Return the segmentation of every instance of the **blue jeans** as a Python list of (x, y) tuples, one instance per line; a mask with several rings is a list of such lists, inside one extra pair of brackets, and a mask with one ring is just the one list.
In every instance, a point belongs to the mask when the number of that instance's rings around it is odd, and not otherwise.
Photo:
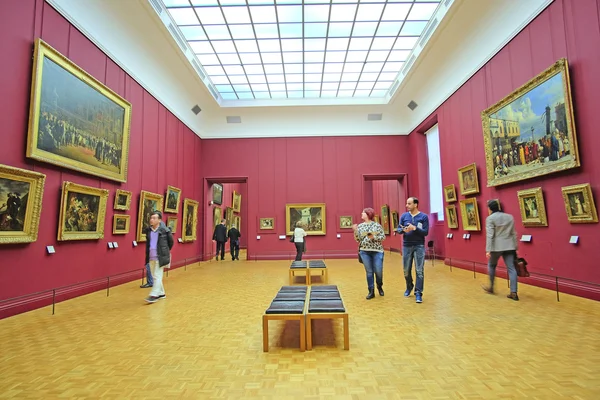
[(147, 283), (152, 286), (154, 282), (154, 280), (150, 269), (150, 265), (148, 262), (146, 265), (146, 273)]
[(416, 265), (416, 282), (415, 294), (420, 293), (422, 295), (424, 283), (424, 272), (425, 250), (425, 245), (414, 245), (412, 246), (403, 246), (403, 260), (404, 274), (406, 282), (406, 289), (410, 291), (415, 287), (413, 284), (412, 271), (413, 259)]
[(370, 290), (374, 289), (374, 274), (376, 280), (377, 286), (380, 287), (383, 285), (383, 265), (384, 253), (382, 252), (368, 251), (360, 250), (360, 254), (365, 268), (368, 287), (369, 291)]
[(490, 281), (490, 287), (493, 291), (494, 284), (496, 267), (499, 259), (502, 256), (506, 265), (507, 270), (510, 284), (510, 290), (513, 294), (517, 292), (517, 272), (514, 265), (515, 259), (515, 251), (512, 250), (510, 251), (490, 252), (490, 257), (488, 261), (488, 273)]

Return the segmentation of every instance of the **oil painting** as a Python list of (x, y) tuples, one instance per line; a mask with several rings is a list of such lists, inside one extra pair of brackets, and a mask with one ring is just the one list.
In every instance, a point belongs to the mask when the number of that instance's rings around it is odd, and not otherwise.
[(326, 218), (325, 203), (306, 203), (304, 204), (286, 204), (286, 235), (292, 235), (296, 226), (302, 227), (308, 235), (326, 235)]

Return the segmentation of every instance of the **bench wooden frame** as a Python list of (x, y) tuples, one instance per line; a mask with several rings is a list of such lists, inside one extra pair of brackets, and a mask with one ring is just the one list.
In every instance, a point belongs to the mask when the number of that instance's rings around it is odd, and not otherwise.
[(300, 321), (300, 351), (304, 352), (306, 348), (306, 317), (310, 296), (310, 287), (307, 287), (307, 289), (304, 306), (302, 313), (298, 314), (263, 314), (263, 352), (268, 352), (269, 342), (268, 328), (268, 324), (270, 320), (296, 320)]
[[(319, 319), (332, 319), (341, 318), (343, 322), (344, 338), (344, 349), (349, 351), (349, 326), (348, 313), (347, 311), (343, 312), (308, 312), (308, 305), (310, 301), (309, 297), (306, 304), (306, 311), (307, 309), (306, 318), (306, 337), (307, 343), (306, 350), (312, 350), (312, 320)], [(342, 303), (343, 305), (343, 298)]]
[[(320, 276), (323, 284), (327, 284), (328, 282), (328, 271), (326, 267), (310, 267), (308, 268), (307, 269), (307, 284), (310, 285), (312, 284), (312, 277), (315, 276)], [(318, 275), (313, 275), (312, 276), (311, 271), (318, 271), (321, 273)]]
[[(289, 274), (289, 284), (290, 286), (294, 285), (294, 278), (297, 276), (304, 276), (305, 278), (305, 285), (310, 285), (310, 272), (308, 266), (304, 268), (291, 268), (291, 266), (290, 265)], [(299, 274), (297, 275), (293, 273), (297, 271), (302, 271), (302, 275)]]

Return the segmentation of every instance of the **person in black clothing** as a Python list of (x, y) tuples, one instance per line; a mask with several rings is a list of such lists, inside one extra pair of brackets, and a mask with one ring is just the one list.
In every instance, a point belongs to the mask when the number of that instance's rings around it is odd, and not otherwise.
[(230, 241), (230, 250), (232, 258), (232, 260), (239, 260), (239, 246), (240, 242), (239, 239), (241, 236), (241, 234), (234, 224), (227, 233), (227, 235)]
[(221, 260), (224, 260), (225, 246), (226, 241), (227, 243), (227, 229), (225, 225), (226, 223), (226, 219), (222, 219), (220, 224), (216, 226), (214, 231), (213, 238), (213, 242), (217, 242), (216, 259), (219, 260), (219, 252), (220, 254)]

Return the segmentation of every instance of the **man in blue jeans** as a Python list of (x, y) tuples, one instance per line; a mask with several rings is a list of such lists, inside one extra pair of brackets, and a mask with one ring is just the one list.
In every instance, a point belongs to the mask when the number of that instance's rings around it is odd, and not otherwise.
[[(415, 290), (416, 303), (422, 303), (422, 297), (424, 282), (425, 237), (428, 235), (429, 225), (428, 216), (418, 210), (418, 206), (419, 200), (415, 197), (409, 197), (406, 204), (407, 212), (403, 213), (400, 219), (397, 232), (404, 235), (403, 242), (403, 260), (404, 274), (406, 282), (406, 289), (404, 296), (409, 297), (413, 287)], [(413, 283), (412, 274), (412, 269), (413, 259), (415, 262), (416, 268), (416, 288)]]
[(153, 286), (153, 282), (154, 282), (152, 274), (150, 269), (150, 265), (148, 262), (146, 265), (146, 277), (147, 283), (140, 286), (140, 288), (149, 288)]

